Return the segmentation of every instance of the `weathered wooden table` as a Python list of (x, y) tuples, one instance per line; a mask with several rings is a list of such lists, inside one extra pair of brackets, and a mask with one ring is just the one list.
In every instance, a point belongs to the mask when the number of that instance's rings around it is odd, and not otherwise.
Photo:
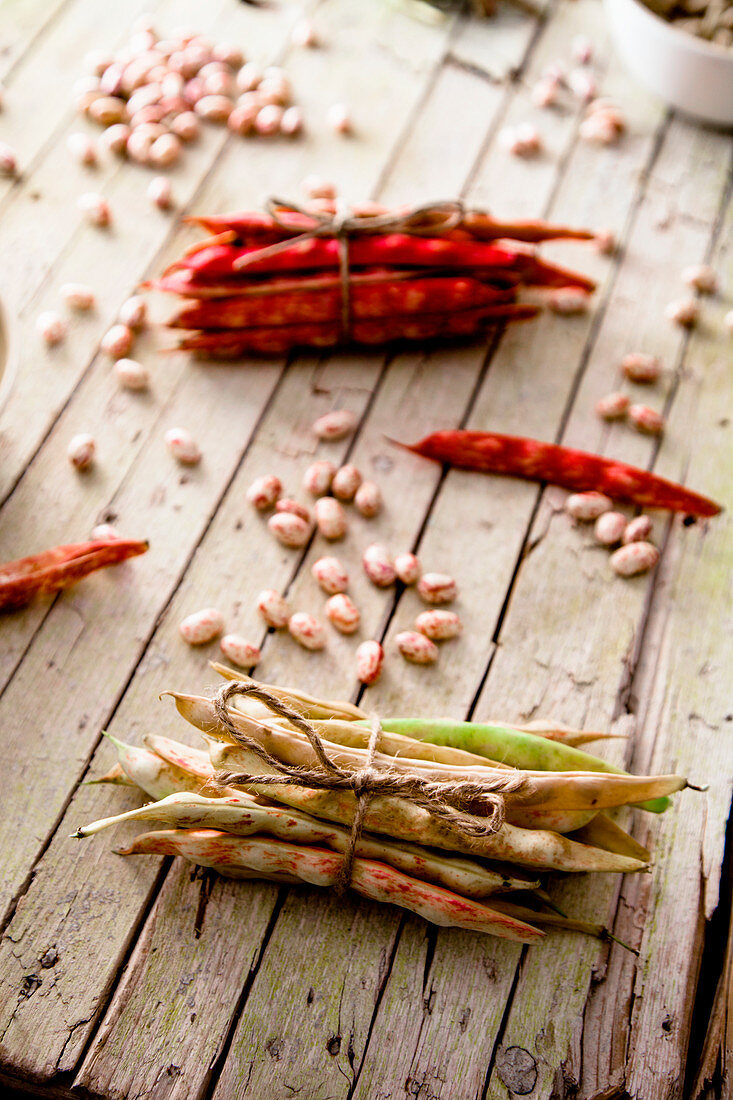
[[(423, 23), (383, 0), (321, 0), (315, 13), (322, 49), (288, 48), (293, 5), (254, 8), (229, 0), (5, 0), (0, 6), (0, 74), (8, 89), (0, 136), (18, 149), (23, 176), (0, 180), (0, 283), (17, 307), (21, 372), (0, 422), (0, 561), (83, 537), (104, 518), (152, 542), (149, 555), (3, 620), (0, 629), (0, 725), (3, 743), (0, 1053), (4, 1082), (46, 1096), (347, 1100), (589, 1097), (682, 1097), (702, 950), (709, 942), (691, 1052), (698, 1061), (729, 912), (729, 879), (721, 877), (731, 785), (731, 562), (727, 516), (693, 526), (655, 520), (663, 561), (655, 574), (627, 582), (612, 578), (605, 554), (561, 512), (562, 492), (504, 479), (449, 473), (389, 447), (384, 436), (416, 438), (437, 427), (494, 428), (607, 452), (687, 482), (730, 505), (733, 472), (731, 346), (722, 334), (723, 298), (705, 301), (703, 324), (689, 336), (663, 319), (664, 304), (681, 293), (680, 267), (710, 257), (731, 288), (730, 139), (669, 116), (628, 81), (610, 54), (596, 0), (560, 4), (541, 21), (506, 7), (495, 20)], [(361, 417), (356, 440), (321, 447), (330, 458), (348, 456), (381, 483), (388, 507), (376, 522), (355, 518), (343, 548), (366, 636), (392, 638), (416, 613), (411, 593), (398, 600), (360, 580), (359, 550), (375, 537), (458, 576), (465, 631), (431, 670), (392, 657), (367, 702), (383, 712), (559, 719), (572, 725), (632, 732), (605, 752), (636, 770), (680, 770), (710, 788), (677, 796), (672, 812), (633, 825), (657, 853), (651, 875), (579, 877), (552, 885), (564, 910), (609, 923), (640, 955), (578, 935), (554, 934), (538, 949), (428, 926), (402, 911), (310, 890), (223, 881), (166, 859), (121, 859), (111, 851), (137, 828), (79, 843), (68, 838), (77, 825), (136, 804), (125, 789), (85, 785), (113, 762), (101, 728), (135, 742), (148, 730), (193, 738), (159, 691), (208, 689), (207, 656), (180, 643), (177, 622), (192, 609), (215, 604), (244, 635), (261, 636), (253, 599), (263, 586), (287, 589), (298, 608), (320, 610), (309, 566), (320, 545), (299, 553), (277, 548), (244, 500), (252, 478), (274, 470), (293, 490), (314, 447), (308, 427), (318, 414), (341, 405)], [(576, 245), (547, 250), (600, 281), (592, 314), (567, 319), (545, 316), (490, 345), (430, 353), (300, 356), (289, 362), (212, 366), (157, 353), (171, 338), (151, 329), (135, 351), (155, 372), (150, 396), (120, 391), (97, 344), (125, 297), (194, 237), (144, 199), (150, 172), (119, 161), (84, 170), (66, 152), (66, 134), (80, 128), (69, 92), (87, 48), (119, 45), (144, 9), (166, 30), (187, 21), (266, 60), (285, 58), (308, 123), (302, 141), (245, 142), (211, 126), (171, 175), (180, 210), (219, 211), (256, 206), (269, 193), (294, 197), (306, 171), (336, 179), (344, 196), (402, 202), (458, 196), (507, 216), (536, 216), (614, 230), (622, 244), (613, 258)], [(600, 86), (622, 102), (630, 127), (617, 147), (599, 148), (578, 141), (579, 108), (569, 98), (551, 112), (531, 106), (530, 84), (581, 32), (594, 39)], [(669, 414), (663, 443), (597, 421), (593, 403), (618, 384), (619, 357), (638, 347), (661, 355), (669, 371), (648, 398)], [(261, 677), (340, 697), (356, 696), (352, 640), (332, 635), (325, 654), (308, 654), (278, 635), (265, 638)], [(33, 322), (67, 280), (93, 283), (99, 306), (52, 352), (42, 349)], [(532, 162), (511, 158), (496, 145), (500, 126), (535, 119), (547, 148)], [(191, 428), (203, 447), (204, 462), (183, 476), (165, 451), (162, 434), (177, 423)], [(115, 213), (108, 233), (84, 225), (74, 200), (88, 189), (104, 191)], [(68, 439), (83, 429), (98, 437), (94, 472), (75, 476), (64, 455)], [(352, 105), (356, 133), (346, 140), (328, 132), (324, 111), (337, 98)]]

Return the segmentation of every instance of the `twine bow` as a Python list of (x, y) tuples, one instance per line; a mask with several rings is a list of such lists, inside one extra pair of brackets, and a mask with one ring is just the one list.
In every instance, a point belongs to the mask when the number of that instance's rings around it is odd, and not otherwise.
[(348, 338), (351, 322), (349, 240), (354, 237), (385, 233), (399, 233), (417, 236), (439, 236), (456, 227), (466, 215), (462, 202), (450, 200), (421, 205), (402, 212), (394, 212), (358, 215), (345, 208), (333, 214), (310, 210), (297, 204), (276, 198), (269, 198), (264, 207), (276, 225), (288, 232), (294, 232), (292, 224), (288, 223), (287, 214), (295, 214), (311, 222), (309, 227), (284, 240), (262, 248), (238, 258), (232, 266), (237, 271), (305, 242), (319, 238), (335, 238), (338, 243), (339, 270), (341, 293), (341, 319), (342, 335)]
[[(476, 838), (494, 833), (502, 827), (505, 814), (505, 795), (524, 789), (526, 782), (520, 774), (507, 769), (506, 774), (496, 774), (475, 780), (431, 780), (414, 773), (399, 772), (375, 763), (382, 730), (378, 718), (372, 718), (366, 764), (356, 771), (341, 767), (328, 756), (318, 733), (302, 714), (253, 681), (234, 681), (220, 688), (213, 701), (218, 720), (235, 742), (255, 754), (278, 773), (274, 775), (228, 773), (217, 777), (223, 785), (278, 784), (298, 785), (325, 791), (352, 791), (356, 798), (356, 808), (349, 843), (335, 887), (340, 892), (349, 885), (356, 847), (362, 832), (367, 809), (372, 797), (386, 795), (402, 798), (426, 810), (469, 843)], [(229, 711), (229, 700), (236, 695), (248, 695), (259, 700), (306, 735), (318, 760), (319, 767), (290, 765), (273, 756), (254, 739), (235, 726)]]

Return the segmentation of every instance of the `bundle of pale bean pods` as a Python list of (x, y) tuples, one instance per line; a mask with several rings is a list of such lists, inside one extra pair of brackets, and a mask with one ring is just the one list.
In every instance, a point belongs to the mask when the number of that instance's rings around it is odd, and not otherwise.
[[(110, 737), (118, 752), (118, 764), (99, 781), (136, 785), (157, 801), (80, 828), (75, 835), (81, 839), (126, 820), (157, 821), (165, 828), (142, 834), (118, 854), (174, 854), (230, 877), (333, 887), (338, 884), (344, 857), (355, 840), (347, 885), (365, 897), (402, 906), (439, 925), (464, 928), (532, 944), (543, 937), (542, 927), (559, 927), (598, 935), (604, 932), (600, 925), (542, 910), (542, 872), (631, 872), (646, 869), (651, 855), (606, 812), (629, 803), (657, 813), (667, 808), (670, 795), (688, 785), (680, 775), (633, 776), (576, 747), (592, 735), (542, 723), (534, 731), (500, 724), (406, 719), (382, 719), (375, 753), (372, 720), (354, 704), (320, 700), (293, 689), (260, 686), (230, 670), (218, 668), (230, 683), (223, 724), (220, 699), (170, 692), (181, 715), (203, 734), (208, 752), (151, 733), (139, 748)], [(353, 776), (369, 764), (378, 774), (436, 785), (504, 783), (504, 820), (488, 829), (479, 800), (460, 816), (473, 826), (465, 832), (412, 797), (373, 793), (363, 808), (363, 829), (350, 836), (358, 801), (353, 788), (306, 785), (297, 777), (319, 766), (313, 735), (330, 763)], [(522, 893), (520, 905), (502, 898), (508, 892)]]

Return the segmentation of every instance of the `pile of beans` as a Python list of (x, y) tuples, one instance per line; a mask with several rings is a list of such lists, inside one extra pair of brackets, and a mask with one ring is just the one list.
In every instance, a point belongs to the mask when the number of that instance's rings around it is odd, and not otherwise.
[(733, 47), (733, 2), (729, 0), (676, 0), (644, 0), (645, 5), (658, 15), (671, 22), (678, 29), (725, 47)]

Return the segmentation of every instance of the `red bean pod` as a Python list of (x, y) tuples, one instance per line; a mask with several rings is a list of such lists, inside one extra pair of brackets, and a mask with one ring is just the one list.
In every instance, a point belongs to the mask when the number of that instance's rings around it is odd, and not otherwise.
[(615, 500), (702, 516), (714, 516), (722, 510), (720, 505), (682, 486), (666, 480), (648, 471), (597, 455), (537, 440), (479, 431), (446, 430), (436, 432), (411, 445), (400, 444), (413, 453), (460, 468), (542, 481), (580, 492), (591, 490), (600, 492)]
[(131, 557), (145, 553), (149, 546), (148, 541), (114, 538), (58, 546), (41, 553), (0, 565), (0, 611), (9, 611), (25, 606), (37, 595), (44, 594), (68, 587), (98, 569), (117, 564)]

